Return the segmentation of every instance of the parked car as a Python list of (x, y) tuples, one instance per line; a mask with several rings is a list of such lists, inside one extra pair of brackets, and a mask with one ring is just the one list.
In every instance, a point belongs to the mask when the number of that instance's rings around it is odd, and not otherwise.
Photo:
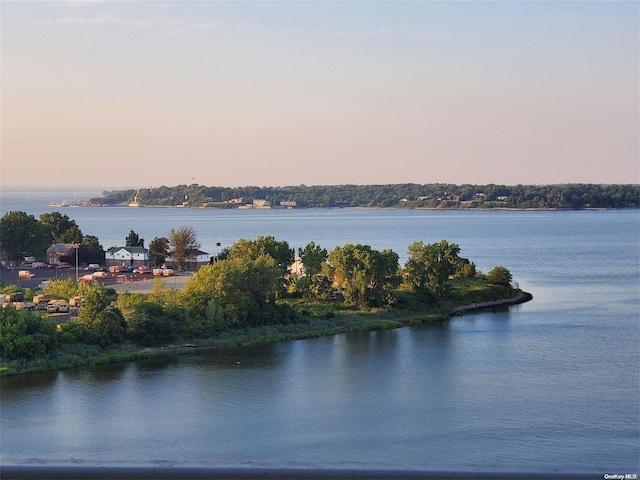
[(70, 266), (70, 264), (66, 262), (60, 262), (55, 266), (60, 269), (65, 268), (69, 268)]
[(85, 269), (86, 271), (90, 271), (97, 270), (101, 267), (97, 264), (89, 264)]
[(109, 272), (114, 273), (118, 273), (126, 271), (126, 267), (121, 265), (117, 265), (115, 266), (110, 266), (109, 268)]
[(134, 265), (129, 265), (131, 266), (126, 267), (126, 272), (132, 272), (136, 271), (138, 267)]
[(145, 266), (141, 266), (134, 270), (134, 273), (143, 274), (145, 274), (152, 273), (152, 269), (149, 267)]

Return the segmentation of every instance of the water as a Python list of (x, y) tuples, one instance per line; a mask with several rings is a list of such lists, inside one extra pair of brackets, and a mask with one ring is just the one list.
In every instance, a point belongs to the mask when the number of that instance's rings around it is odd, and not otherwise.
[[(379, 332), (343, 334), (332, 337), (243, 348), (210, 351), (195, 355), (2, 379), (1, 444), (2, 460), (50, 459), (54, 460), (214, 462), (218, 464), (345, 464), (459, 468), (501, 466), (549, 471), (571, 467), (605, 473), (639, 473), (639, 411), (640, 223), (637, 211), (560, 212), (443, 212), (370, 210), (214, 211), (174, 209), (105, 209), (69, 208), (60, 210), (76, 220), (83, 232), (99, 236), (104, 247), (112, 241), (121, 245), (131, 227), (148, 241), (184, 224), (194, 226), (203, 244), (213, 230), (226, 246), (239, 238), (270, 234), (297, 247), (312, 239), (327, 249), (348, 242), (392, 249), (406, 259), (406, 246), (413, 241), (453, 240), (484, 272), (498, 264), (508, 267), (522, 288), (534, 294), (534, 301), (497, 313), (484, 313), (456, 318), (446, 323)], [(29, 202), (34, 215), (51, 210)]]

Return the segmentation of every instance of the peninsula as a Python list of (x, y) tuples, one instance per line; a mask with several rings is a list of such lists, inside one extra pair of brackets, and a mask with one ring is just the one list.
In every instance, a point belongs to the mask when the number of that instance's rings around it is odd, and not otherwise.
[(389, 329), (429, 322), (442, 322), (455, 315), (480, 309), (497, 309), (531, 300), (532, 296), (513, 285), (511, 273), (505, 267), (497, 266), (485, 274), (476, 270), (475, 264), (459, 255), (460, 247), (445, 240), (430, 244), (415, 242), (408, 246), (409, 259), (402, 268), (398, 263), (398, 254), (390, 250), (378, 251), (367, 245), (346, 244), (329, 252), (313, 242), (295, 252), (285, 241), (261, 236), (254, 240), (242, 239), (224, 251), (216, 261), (199, 269), (180, 289), (164, 287), (162, 278), (155, 278), (152, 293), (127, 293), (98, 282), (82, 283), (69, 278), (49, 282), (42, 293), (31, 289), (24, 290), (12, 285), (1, 285), (5, 296), (46, 297), (53, 303), (73, 299), (76, 315), (63, 318), (26, 308), (16, 303), (7, 303), (0, 312), (0, 376), (187, 353), (198, 347), (224, 347), (323, 336), (353, 331)]

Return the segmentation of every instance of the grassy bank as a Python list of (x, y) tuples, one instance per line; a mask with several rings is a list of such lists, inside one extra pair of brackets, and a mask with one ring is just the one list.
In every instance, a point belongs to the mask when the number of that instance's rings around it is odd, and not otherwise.
[(453, 283), (452, 290), (446, 298), (429, 296), (418, 296), (406, 289), (399, 289), (396, 293), (397, 300), (393, 308), (362, 311), (348, 309), (338, 302), (307, 301), (300, 299), (286, 300), (300, 315), (299, 321), (285, 325), (276, 325), (230, 330), (211, 338), (183, 339), (181, 344), (155, 348), (144, 348), (131, 344), (126, 344), (105, 348), (94, 345), (77, 344), (61, 345), (53, 352), (33, 361), (15, 360), (0, 365), (0, 376), (14, 375), (61, 369), (187, 354), (201, 348), (237, 346), (320, 337), (348, 332), (382, 330), (426, 323), (447, 321), (451, 311), (457, 307), (477, 303), (518, 297), (523, 292), (507, 287), (491, 286), (479, 281), (461, 279)]

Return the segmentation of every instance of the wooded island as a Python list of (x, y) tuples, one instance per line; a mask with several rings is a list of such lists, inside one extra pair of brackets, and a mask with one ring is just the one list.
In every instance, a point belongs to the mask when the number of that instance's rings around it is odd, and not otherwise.
[(613, 185), (585, 184), (536, 185), (493, 185), (418, 184), (294, 186), (274, 187), (211, 187), (193, 184), (179, 186), (106, 191), (100, 196), (83, 203), (87, 206), (179, 206), (197, 208), (241, 208), (245, 207), (268, 208), (319, 208), (354, 207), (397, 208), (486, 209), (570, 209), (595, 208), (640, 208), (640, 185), (635, 184)]

